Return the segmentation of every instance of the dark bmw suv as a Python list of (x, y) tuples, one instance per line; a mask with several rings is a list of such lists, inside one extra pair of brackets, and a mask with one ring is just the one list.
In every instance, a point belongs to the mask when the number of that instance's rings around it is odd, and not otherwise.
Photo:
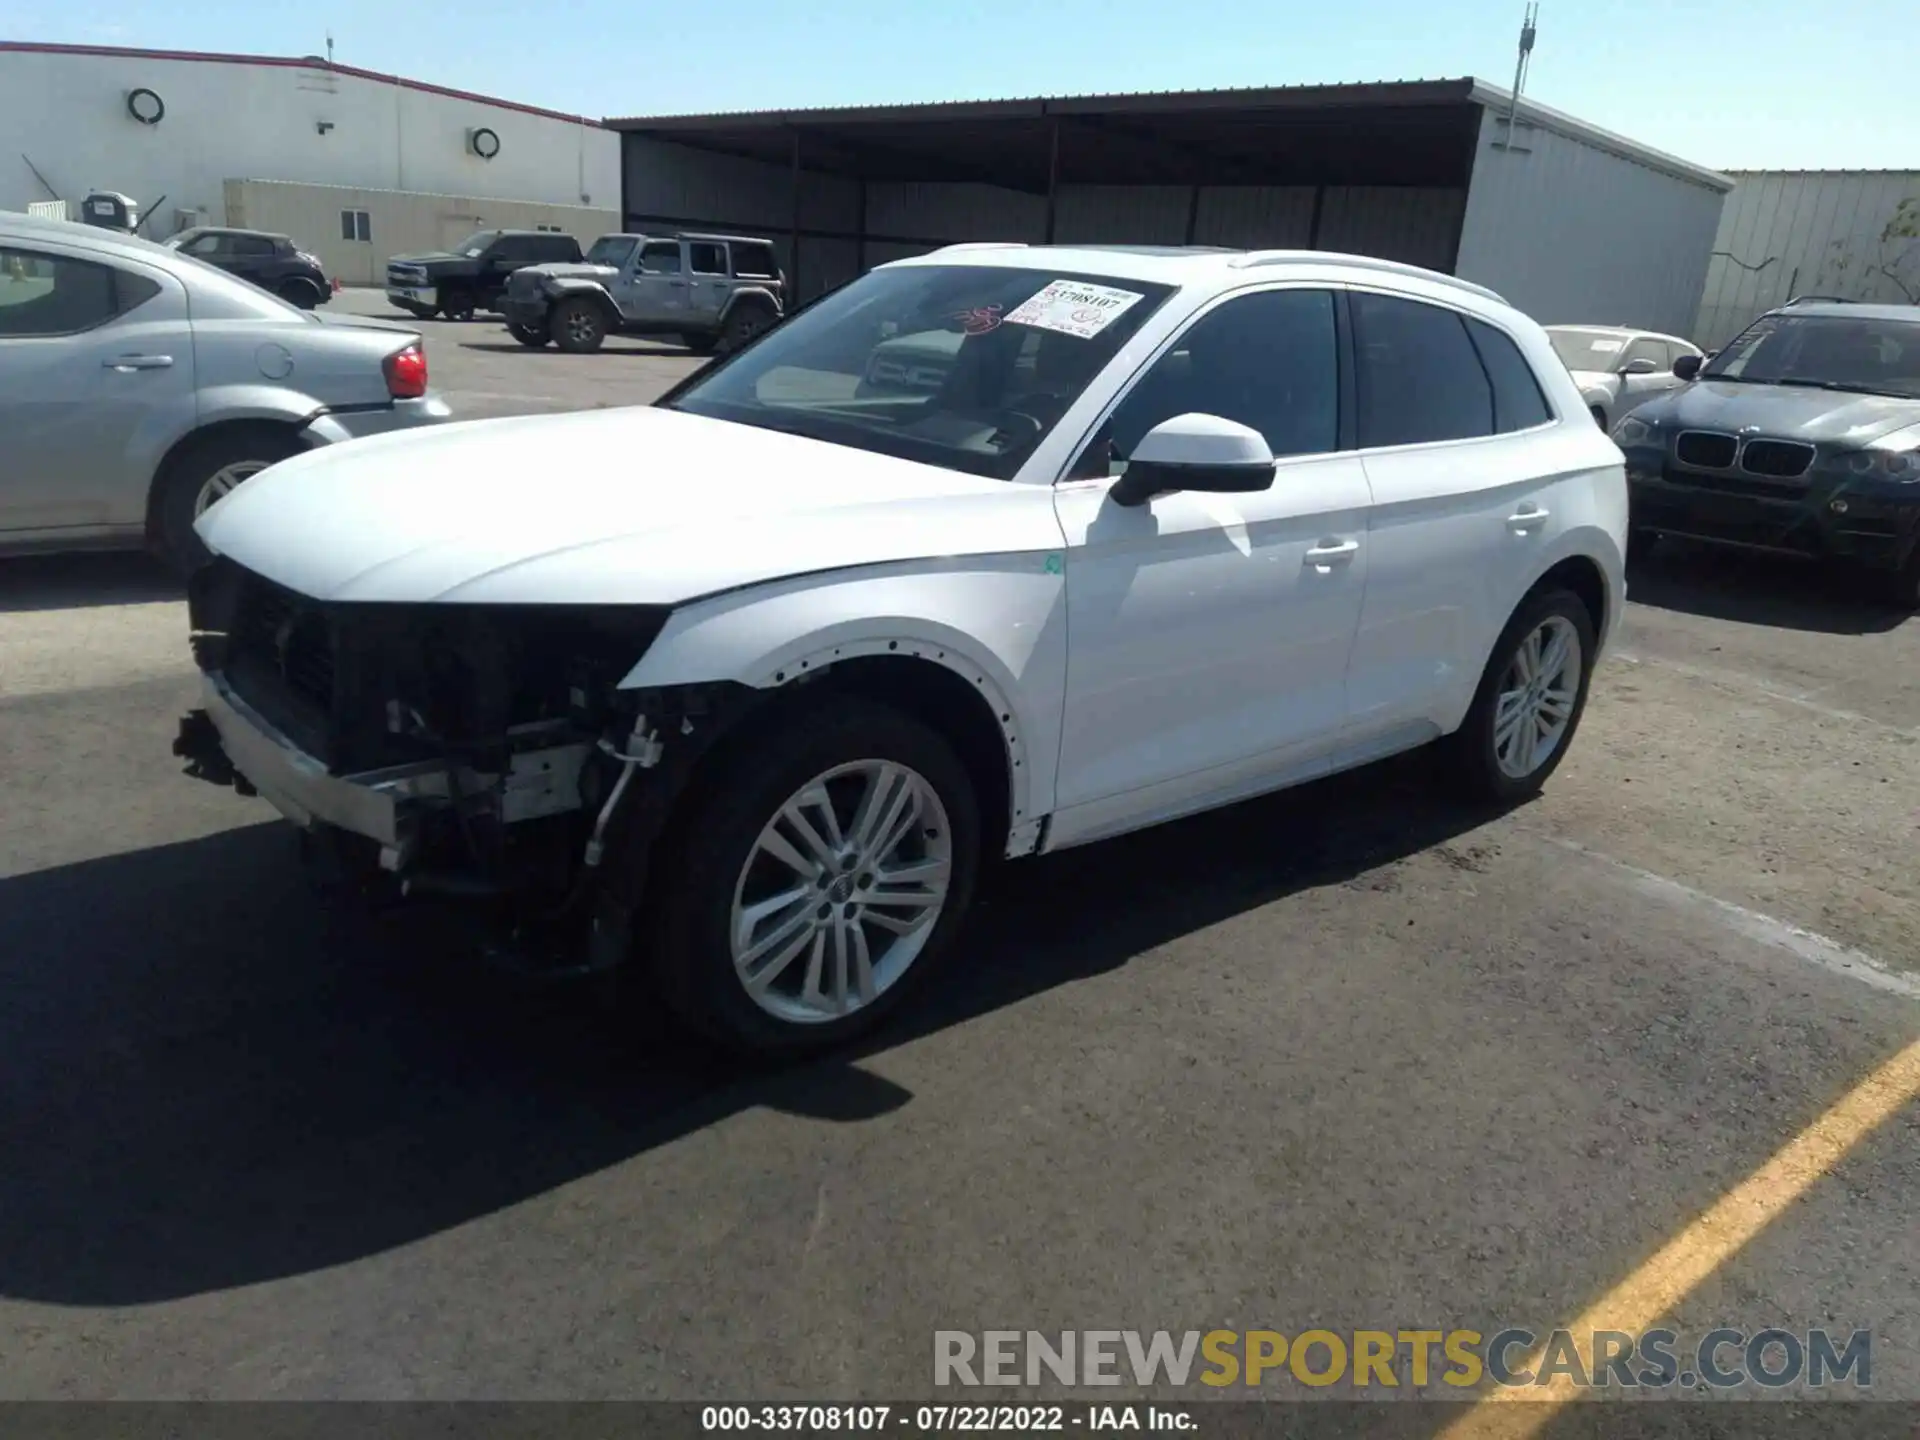
[(1692, 384), (1637, 408), (1612, 431), (1625, 456), (1630, 490), (1630, 551), (1642, 553), (1663, 534), (1850, 562), (1874, 573), (1890, 599), (1908, 609), (1920, 609), (1920, 306), (1804, 302), (1765, 314), (1705, 362), (1684, 356), (1674, 372)]
[(194, 227), (168, 238), (164, 244), (262, 287), (307, 310), (329, 301), (332, 287), (318, 258), (300, 248), (287, 235), (234, 228)]

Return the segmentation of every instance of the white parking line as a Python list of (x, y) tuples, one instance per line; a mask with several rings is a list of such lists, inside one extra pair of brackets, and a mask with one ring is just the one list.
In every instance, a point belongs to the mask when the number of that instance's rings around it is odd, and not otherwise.
[(1705, 668), (1657, 657), (1645, 657), (1625, 651), (1614, 651), (1610, 658), (1629, 665), (1645, 665), (1737, 691), (1744, 690), (1778, 702), (1794, 705), (1827, 718), (1845, 723), (1872, 727), (1907, 738), (1920, 738), (1920, 728), (1902, 727), (1855, 712), (1817, 703), (1811, 698), (1834, 687), (1829, 685), (1797, 693), (1772, 686), (1761, 680), (1743, 673)]
[(1728, 929), (1744, 937), (1791, 954), (1811, 964), (1875, 988), (1920, 1001), (1920, 975), (1895, 970), (1876, 957), (1781, 920), (1716, 897), (1673, 880), (1633, 866), (1567, 838), (1529, 830), (1544, 841), (1583, 856), (1612, 871), (1633, 890), (1674, 907), (1707, 913)]

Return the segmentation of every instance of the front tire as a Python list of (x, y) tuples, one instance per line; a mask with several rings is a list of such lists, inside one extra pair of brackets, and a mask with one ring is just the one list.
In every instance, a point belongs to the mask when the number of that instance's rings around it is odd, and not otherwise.
[(268, 466), (301, 452), (303, 447), (289, 433), (264, 425), (214, 433), (198, 441), (190, 441), (168, 461), (157, 481), (153, 503), (153, 545), (163, 562), (184, 578), (212, 558), (194, 530), (194, 522), (217, 501)]
[(311, 283), (301, 280), (295, 280), (284, 283), (277, 292), (281, 298), (303, 310), (311, 311), (316, 308), (320, 301), (320, 293)]
[(541, 348), (547, 345), (551, 337), (546, 327), (537, 327), (514, 323), (508, 323), (507, 328), (512, 336), (521, 344), (530, 348)]
[(559, 349), (568, 353), (590, 353), (601, 349), (607, 334), (607, 320), (602, 308), (592, 300), (576, 298), (562, 301), (550, 312), (549, 331)]
[(655, 979), (665, 1002), (681, 1021), (734, 1054), (784, 1060), (830, 1049), (875, 1028), (930, 980), (951, 946), (972, 896), (981, 851), (979, 808), (968, 773), (939, 733), (897, 710), (852, 696), (831, 696), (732, 747), (679, 826), (654, 893), (650, 964), (635, 972)]
[(1920, 612), (1920, 539), (1916, 539), (1914, 546), (1905, 563), (1897, 571), (1881, 572), (1875, 577), (1880, 598), (1903, 613)]
[(1595, 622), (1583, 601), (1570, 590), (1556, 589), (1533, 592), (1518, 608), (1499, 637), (1464, 723), (1442, 743), (1448, 778), (1468, 798), (1510, 805), (1537, 793), (1565, 757), (1584, 713), (1597, 646)]
[(475, 309), (474, 296), (464, 289), (443, 290), (438, 308), (441, 316), (448, 321), (461, 322), (471, 320)]

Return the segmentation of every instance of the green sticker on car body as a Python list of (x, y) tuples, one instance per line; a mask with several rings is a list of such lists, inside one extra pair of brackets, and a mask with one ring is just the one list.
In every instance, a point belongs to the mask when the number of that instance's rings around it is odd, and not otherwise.
[(1050, 553), (1045, 557), (1044, 570), (1046, 574), (1061, 574), (1063, 570), (1063, 557), (1058, 553)]

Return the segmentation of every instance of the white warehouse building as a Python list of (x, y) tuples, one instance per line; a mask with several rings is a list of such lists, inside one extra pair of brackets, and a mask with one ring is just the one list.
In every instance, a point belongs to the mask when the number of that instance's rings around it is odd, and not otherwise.
[(142, 234), (157, 240), (193, 224), (234, 225), (289, 233), (345, 283), (372, 283), (391, 254), (445, 247), (486, 226), (563, 229), (582, 241), (619, 226), (621, 138), (599, 122), (319, 60), (0, 42), (0, 209), (24, 211), (30, 202), (65, 201), (74, 209), (89, 190), (124, 192), (143, 208)]

